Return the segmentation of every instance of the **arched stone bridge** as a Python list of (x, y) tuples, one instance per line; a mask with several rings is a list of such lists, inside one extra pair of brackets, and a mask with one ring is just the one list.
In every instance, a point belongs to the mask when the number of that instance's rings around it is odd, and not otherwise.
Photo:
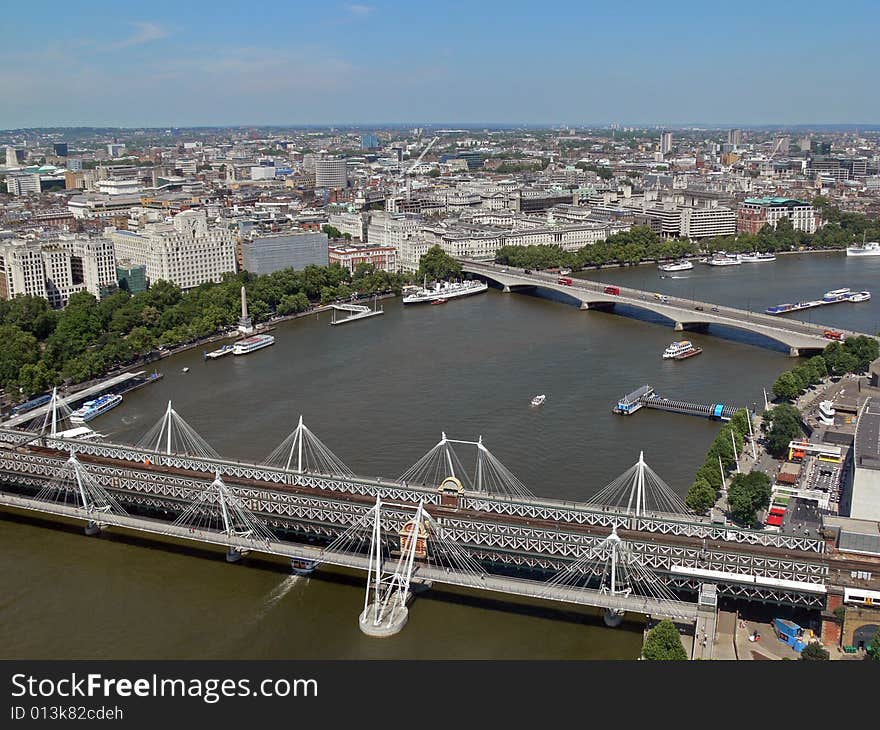
[[(787, 347), (791, 356), (818, 353), (831, 341), (823, 335), (827, 329), (842, 331), (847, 337), (865, 334), (784, 318), (672, 296), (661, 297), (651, 292), (575, 278), (570, 286), (558, 283), (558, 276), (540, 272), (527, 274), (523, 270), (485, 262), (461, 260), (463, 271), (500, 285), (507, 291), (543, 289), (556, 292), (567, 297), (584, 309), (611, 309), (617, 304), (623, 304), (660, 315), (673, 323), (676, 330), (701, 329), (713, 324), (762, 335)], [(612, 286), (620, 293), (611, 293), (605, 290)]]

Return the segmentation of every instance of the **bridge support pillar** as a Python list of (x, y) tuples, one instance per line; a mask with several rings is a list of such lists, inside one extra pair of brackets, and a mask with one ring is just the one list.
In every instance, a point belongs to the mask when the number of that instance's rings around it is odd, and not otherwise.
[(799, 349), (792, 346), (789, 350), (789, 356), (792, 357), (799, 357), (800, 355)]
[(229, 563), (236, 563), (240, 561), (243, 555), (242, 551), (234, 547), (230, 547), (226, 554), (226, 561)]
[(684, 326), (681, 322), (675, 322), (674, 327), (674, 331), (684, 331), (685, 327)]
[(606, 609), (603, 618), (605, 624), (609, 627), (618, 627), (622, 622), (624, 617), (624, 613), (622, 610), (614, 609)]
[(510, 293), (511, 291), (510, 286), (505, 284), (504, 286), (503, 284), (502, 292), (505, 293)]
[(589, 310), (589, 306), (587, 302), (582, 302), (579, 307), (579, 309), (583, 311), (588, 310)]
[(399, 604), (386, 608), (379, 623), (375, 619), (380, 609), (373, 603), (366, 607), (359, 617), (359, 627), (364, 634), (377, 638), (386, 638), (397, 634), (404, 628), (408, 619), (408, 608)]
[(88, 521), (84, 529), (85, 535), (90, 536), (95, 536), (100, 534), (102, 530), (102, 526), (98, 523), (94, 521)]

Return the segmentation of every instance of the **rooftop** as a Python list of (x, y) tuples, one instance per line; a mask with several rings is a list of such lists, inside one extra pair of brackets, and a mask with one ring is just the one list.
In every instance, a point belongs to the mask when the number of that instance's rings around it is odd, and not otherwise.
[(859, 418), (857, 426), (855, 441), (855, 464), (856, 468), (880, 470), (880, 400), (871, 397), (866, 404)]
[(748, 204), (772, 206), (795, 206), (810, 205), (810, 202), (795, 199), (780, 197), (769, 197), (765, 196), (760, 198), (747, 198), (744, 202)]

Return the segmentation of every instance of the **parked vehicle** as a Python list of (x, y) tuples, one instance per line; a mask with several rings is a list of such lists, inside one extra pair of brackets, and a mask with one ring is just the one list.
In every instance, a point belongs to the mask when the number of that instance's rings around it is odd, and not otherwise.
[(695, 306), (695, 311), (704, 311), (704, 307), (697, 305), (699, 306)]

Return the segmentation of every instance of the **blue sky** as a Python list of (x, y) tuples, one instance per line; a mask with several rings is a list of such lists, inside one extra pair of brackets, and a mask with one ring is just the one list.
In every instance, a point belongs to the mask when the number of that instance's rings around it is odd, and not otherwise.
[(0, 49), (0, 128), (59, 125), (132, 126), (418, 122), (753, 124), (880, 123), (878, 40), (880, 33), (880, 3), (857, 0), (843, 3), (661, 0), (618, 2), (504, 2), (473, 0), (469, 2), (366, 0), (359, 2), (235, 2), (188, 0), (131, 3), (90, 0), (78, 3), (10, 3), (4, 10), (4, 41)]

